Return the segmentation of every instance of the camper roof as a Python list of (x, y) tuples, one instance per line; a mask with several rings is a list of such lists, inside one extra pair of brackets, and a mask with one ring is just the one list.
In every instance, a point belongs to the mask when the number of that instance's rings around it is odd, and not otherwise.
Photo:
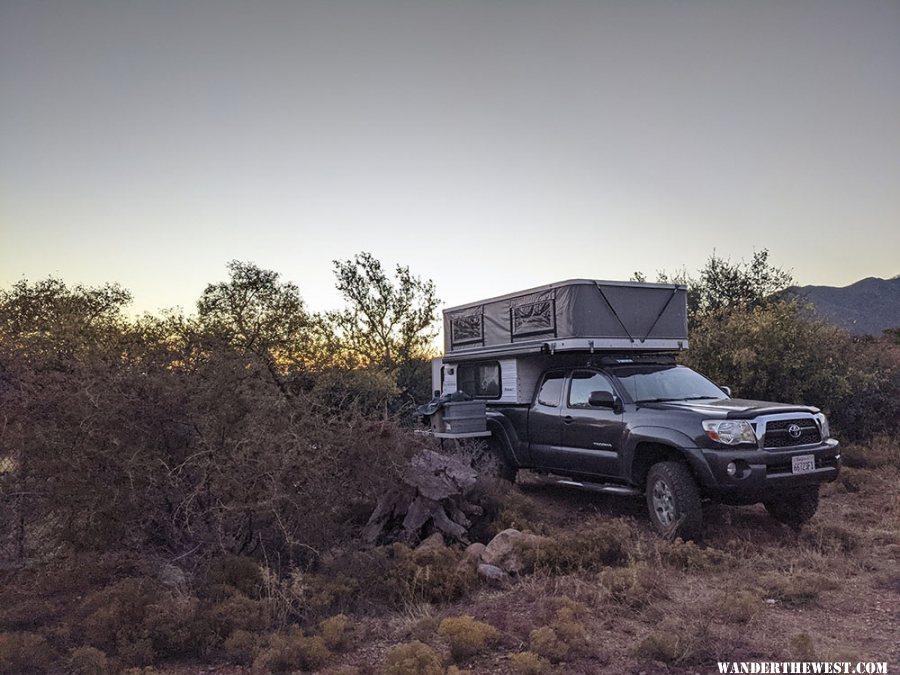
[(580, 350), (673, 351), (687, 348), (687, 288), (682, 285), (572, 279), (444, 309), (445, 359), (457, 360), (480, 356)]

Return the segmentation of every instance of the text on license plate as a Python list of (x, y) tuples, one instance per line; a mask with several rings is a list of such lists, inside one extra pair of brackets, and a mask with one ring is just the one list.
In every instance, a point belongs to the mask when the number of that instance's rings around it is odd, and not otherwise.
[(814, 455), (801, 455), (792, 457), (792, 473), (797, 474), (810, 472), (815, 470), (815, 459)]

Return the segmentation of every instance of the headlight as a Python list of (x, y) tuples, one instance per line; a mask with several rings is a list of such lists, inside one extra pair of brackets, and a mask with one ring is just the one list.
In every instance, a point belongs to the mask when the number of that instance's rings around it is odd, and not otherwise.
[(830, 430), (828, 422), (826, 417), (823, 413), (819, 413), (814, 416), (819, 426), (822, 441), (827, 440), (830, 436)]
[(742, 420), (708, 420), (701, 423), (708, 436), (714, 441), (728, 445), (734, 445), (745, 443), (757, 444), (757, 439), (753, 428), (749, 422)]

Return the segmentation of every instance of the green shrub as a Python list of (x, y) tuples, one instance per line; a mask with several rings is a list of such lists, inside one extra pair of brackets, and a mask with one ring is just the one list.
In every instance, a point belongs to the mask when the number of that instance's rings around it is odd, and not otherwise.
[(383, 663), (379, 669), (380, 675), (445, 675), (440, 656), (434, 649), (418, 641), (413, 641), (408, 643), (395, 646), (388, 652)]
[(494, 641), (498, 636), (498, 632), (493, 626), (474, 619), (471, 615), (457, 616), (443, 619), (437, 632), (450, 643), (451, 656), (458, 661), (463, 660), (481, 652), (485, 649), (488, 643)]
[(11, 633), (0, 633), (0, 674), (17, 675), (21, 673), (40, 673), (48, 671), (52, 666), (54, 659), (53, 651), (48, 644), (45, 638), (34, 633), (24, 632), (15, 632)]

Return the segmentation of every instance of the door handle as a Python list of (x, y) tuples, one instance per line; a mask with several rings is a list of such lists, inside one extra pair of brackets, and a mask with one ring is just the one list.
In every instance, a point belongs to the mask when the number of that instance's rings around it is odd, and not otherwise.
[(564, 424), (571, 424), (573, 421), (573, 417), (569, 415), (563, 416), (563, 420)]

